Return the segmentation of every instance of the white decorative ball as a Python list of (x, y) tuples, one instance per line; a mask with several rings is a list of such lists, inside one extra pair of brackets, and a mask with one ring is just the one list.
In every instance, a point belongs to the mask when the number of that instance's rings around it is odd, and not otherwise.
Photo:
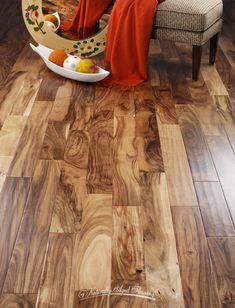
[(64, 68), (69, 70), (76, 71), (76, 68), (77, 64), (82, 60), (79, 57), (70, 55), (70, 56), (67, 57), (69, 58), (66, 58), (63, 64), (63, 66)]
[(49, 29), (54, 32), (56, 31), (56, 27), (55, 24), (49, 21), (45, 21), (46, 24)]

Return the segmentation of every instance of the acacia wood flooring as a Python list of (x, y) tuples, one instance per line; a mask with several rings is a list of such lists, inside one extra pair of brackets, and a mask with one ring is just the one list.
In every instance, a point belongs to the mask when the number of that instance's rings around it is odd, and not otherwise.
[[(224, 28), (219, 41), (218, 56), (215, 66), (208, 66), (208, 44), (204, 47), (200, 79), (196, 82), (191, 81), (191, 47), (187, 44), (151, 41), (149, 60), (149, 81), (137, 87), (128, 89), (108, 88), (101, 84), (83, 84), (61, 78), (46, 69), (42, 61), (27, 45), (30, 40), (22, 21), (19, 3), (8, 0), (1, 4), (0, 91), (0, 308), (20, 307), (43, 308), (153, 307), (164, 308), (231, 308), (235, 307), (235, 127), (235, 47), (234, 43), (235, 19), (235, 3), (231, 0), (224, 0)], [(17, 17), (11, 19), (4, 17), (14, 9)], [(154, 292), (155, 301), (148, 295), (150, 291)], [(100, 55), (96, 60), (102, 64), (103, 59)], [(93, 296), (86, 297), (92, 288)], [(131, 292), (137, 292), (138, 296), (131, 296)], [(94, 294), (102, 289), (104, 294)]]

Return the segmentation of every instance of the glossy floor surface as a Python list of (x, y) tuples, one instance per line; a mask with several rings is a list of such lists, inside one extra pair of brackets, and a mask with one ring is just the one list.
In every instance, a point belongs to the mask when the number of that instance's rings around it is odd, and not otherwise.
[[(215, 66), (208, 66), (208, 46), (204, 47), (200, 81), (191, 82), (191, 47), (185, 44), (151, 41), (149, 61), (149, 81), (139, 87), (124, 90), (107, 88), (100, 84), (83, 84), (64, 79), (47, 70), (42, 61), (28, 46), (29, 38), (22, 21), (19, 2), (5, 1), (0, 8), (0, 32), (1, 38), (0, 55), (0, 271), (0, 307), (53, 307), (57, 308), (94, 307), (121, 307), (200, 308), (235, 307), (235, 106), (235, 51), (234, 40), (235, 1), (227, 0), (225, 4), (225, 17), (223, 33), (220, 38), (217, 61)], [(93, 296), (81, 290), (92, 289), (113, 291), (113, 295)], [(155, 301), (151, 297), (150, 291), (154, 291)], [(131, 296), (135, 291), (138, 296)]]

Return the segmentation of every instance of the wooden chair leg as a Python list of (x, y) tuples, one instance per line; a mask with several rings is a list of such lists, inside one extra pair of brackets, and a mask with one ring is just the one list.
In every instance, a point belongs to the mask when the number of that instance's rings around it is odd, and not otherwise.
[(218, 42), (219, 35), (217, 32), (217, 34), (213, 36), (210, 40), (210, 49), (209, 64), (212, 65), (215, 63), (217, 50)]
[(192, 79), (195, 81), (197, 81), (199, 76), (200, 67), (201, 63), (202, 50), (202, 46), (199, 46), (193, 45), (192, 65)]

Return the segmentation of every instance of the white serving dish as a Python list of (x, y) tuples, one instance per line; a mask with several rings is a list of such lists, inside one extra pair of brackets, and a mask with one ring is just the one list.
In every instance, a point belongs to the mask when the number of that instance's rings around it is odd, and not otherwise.
[(40, 44), (37, 47), (30, 43), (30, 47), (40, 56), (45, 63), (48, 68), (55, 73), (66, 78), (67, 78), (78, 81), (85, 82), (97, 82), (102, 80), (108, 76), (111, 73), (99, 67), (98, 68), (98, 72), (94, 74), (88, 74), (76, 72), (66, 69), (55, 64), (48, 60), (48, 58), (50, 54), (53, 50), (44, 46)]
[(51, 15), (53, 15), (57, 18), (58, 22), (58, 25), (55, 31), (55, 33), (57, 33), (60, 27), (61, 22), (60, 17), (58, 12), (56, 12)]

